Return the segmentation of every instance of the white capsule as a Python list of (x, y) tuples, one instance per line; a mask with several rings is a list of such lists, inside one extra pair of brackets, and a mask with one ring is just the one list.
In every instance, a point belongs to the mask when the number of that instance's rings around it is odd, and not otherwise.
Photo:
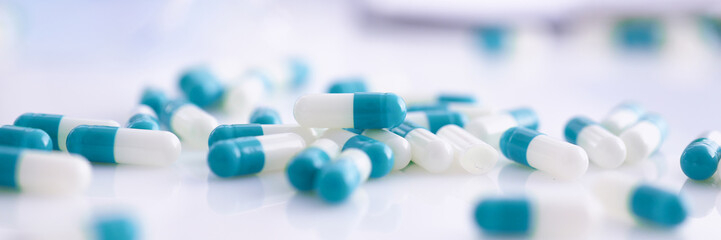
[(215, 118), (203, 110), (192, 104), (184, 104), (173, 111), (170, 116), (169, 123), (170, 128), (183, 142), (192, 148), (204, 150), (208, 148), (208, 140), (211, 133), (219, 124)]
[(565, 129), (564, 134), (568, 142), (578, 145), (586, 151), (590, 160), (597, 165), (604, 168), (615, 168), (621, 165), (626, 158), (626, 146), (621, 139), (609, 131), (587, 118), (583, 117), (575, 117), (568, 122)]
[(438, 130), (437, 135), (448, 142), (455, 149), (455, 158), (466, 171), (475, 174), (481, 174), (490, 171), (495, 165), (499, 156), (498, 152), (491, 146), (483, 142), (460, 127), (456, 125), (447, 125)]
[(363, 131), (362, 135), (366, 136), (384, 143), (390, 147), (393, 151), (394, 159), (394, 163), (393, 170), (399, 170), (404, 168), (410, 163), (411, 159), (411, 147), (407, 140), (404, 138), (387, 130), (381, 129), (369, 129), (364, 131)]
[(564, 179), (577, 179), (587, 171), (589, 161), (586, 152), (578, 146), (549, 137), (531, 129), (519, 127), (514, 127), (505, 132), (502, 137), (500, 144), (502, 153), (509, 159), (521, 164), (529, 166), (548, 173), (556, 177)]

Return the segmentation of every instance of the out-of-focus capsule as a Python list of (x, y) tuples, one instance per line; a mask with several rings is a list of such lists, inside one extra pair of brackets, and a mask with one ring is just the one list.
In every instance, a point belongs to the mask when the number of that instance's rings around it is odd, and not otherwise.
[(513, 127), (522, 127), (537, 130), (539, 124), (538, 117), (532, 109), (528, 108), (518, 108), (495, 115), (480, 117), (472, 120), (467, 123), (464, 128), (472, 134), (497, 149), (500, 149), (499, 141), (504, 132)]
[(548, 173), (556, 177), (567, 179), (576, 179), (585, 173), (588, 167), (589, 161), (586, 152), (578, 146), (549, 137), (534, 130), (520, 127), (514, 127), (505, 132), (501, 138), (500, 145), (501, 151), (507, 158), (516, 162)]
[(490, 171), (495, 165), (499, 156), (498, 152), (491, 146), (483, 142), (460, 127), (456, 125), (450, 124), (439, 129), (437, 133), (438, 137), (447, 141), (454, 148), (455, 154), (455, 158), (462, 168), (471, 173), (476, 174), (481, 174)]
[(261, 66), (252, 67), (248, 72), (252, 74), (262, 74), (270, 88), (274, 90), (281, 90), (298, 88), (306, 84), (310, 77), (311, 73), (310, 67), (305, 60), (298, 58), (291, 58), (286, 60), (274, 62), (269, 64), (265, 64)]
[(181, 150), (180, 141), (174, 134), (166, 131), (158, 131), (139, 129), (123, 128), (104, 126), (89, 126), (83, 125), (75, 128), (68, 136), (68, 151), (72, 153), (76, 153), (85, 157), (90, 161), (96, 162), (130, 164), (163, 166), (172, 164), (179, 158)]
[(460, 113), (466, 117), (466, 119), (475, 119), (479, 117), (488, 116), (493, 114), (494, 112), (493, 108), (485, 105), (458, 104), (457, 104), (425, 104), (421, 105), (413, 105), (407, 106), (407, 111), (408, 113), (420, 111), (426, 112), (441, 111), (456, 112)]
[(566, 125), (564, 133), (566, 140), (571, 143), (579, 146), (587, 152), (590, 160), (597, 165), (604, 168), (615, 168), (621, 165), (626, 158), (626, 147), (623, 141), (618, 137), (591, 120), (585, 117), (574, 117)]
[(371, 138), (386, 144), (392, 149), (394, 159), (394, 163), (393, 170), (399, 170), (404, 168), (410, 163), (411, 159), (411, 147), (408, 141), (404, 138), (387, 130), (383, 129), (366, 129), (368, 130), (363, 130), (360, 134)]
[(704, 180), (713, 176), (718, 170), (719, 163), (721, 156), (721, 132), (715, 131), (709, 131), (702, 134), (695, 140), (686, 147), (680, 159), (680, 165), (685, 175), (694, 180)]
[(88, 187), (91, 177), (91, 171), (89, 163), (82, 157), (65, 153), (41, 151), (2, 146), (0, 146), (0, 186), (31, 192), (57, 194), (77, 193), (82, 191)]
[(434, 173), (446, 171), (451, 165), (454, 159), (454, 152), (451, 145), (426, 129), (414, 124), (410, 122), (405, 122), (398, 127), (390, 129), (390, 131), (406, 139), (411, 146), (412, 156), (412, 161), (428, 171)]
[(441, 111), (431, 111), (427, 112), (412, 112), (407, 114), (405, 121), (409, 121), (414, 123), (429, 130), (433, 133), (436, 133), (440, 128), (449, 124), (454, 124), (463, 127), (466, 122), (466, 118), (461, 114), (457, 112)]
[(305, 142), (299, 135), (292, 133), (284, 133), (254, 137), (245, 137), (222, 141), (215, 144), (211, 147), (208, 156), (208, 164), (211, 171), (218, 176), (223, 177), (229, 177), (260, 173), (261, 172), (276, 171), (284, 168), (292, 157), (305, 148)]
[(630, 102), (626, 102), (620, 104), (612, 109), (606, 117), (602, 120), (600, 124), (605, 128), (615, 135), (619, 135), (625, 130), (638, 122), (645, 112), (642, 106), (638, 104)]
[(248, 116), (253, 109), (264, 97), (270, 93), (270, 84), (267, 75), (260, 72), (256, 72), (252, 71), (243, 75), (238, 81), (232, 82), (226, 87), (225, 93), (221, 103), (222, 110), (232, 116)]
[(249, 123), (254, 124), (280, 124), (282, 123), (281, 118), (278, 112), (271, 108), (265, 107), (257, 107), (253, 112), (250, 117)]
[(140, 104), (148, 106), (153, 109), (157, 117), (161, 116), (164, 108), (169, 101), (169, 99), (165, 93), (161, 90), (156, 88), (148, 87), (143, 92), (141, 98)]
[(157, 116), (153, 109), (146, 105), (140, 104), (136, 109), (133, 114), (128, 121), (126, 125), (127, 128), (141, 129), (150, 130), (159, 130), (159, 121)]
[(243, 137), (269, 135), (283, 133), (295, 133), (302, 137), (306, 143), (311, 143), (316, 140), (316, 136), (311, 128), (302, 127), (296, 124), (270, 124), (266, 125), (256, 124), (234, 124), (230, 125), (221, 125), (215, 128), (210, 135), (208, 142), (209, 147), (218, 141)]
[(345, 94), (312, 94), (301, 97), (296, 102), (294, 108), (294, 115), (296, 120), (300, 125), (305, 127), (338, 128), (375, 129), (394, 127), (402, 123), (406, 116), (406, 111), (405, 104), (401, 98), (392, 93), (349, 93)]
[(219, 124), (215, 118), (195, 105), (186, 102), (181, 100), (176, 100), (168, 103), (165, 107), (161, 119), (171, 132), (175, 133), (183, 142), (193, 148), (200, 149), (207, 149), (207, 144), (210, 134)]
[(345, 149), (340, 155), (337, 160), (323, 167), (318, 175), (317, 182), (319, 196), (327, 202), (334, 203), (338, 203), (345, 200), (364, 182), (368, 179), (371, 174), (372, 163), (367, 154), (359, 149)]
[(365, 81), (361, 78), (344, 78), (346, 79), (341, 79), (331, 84), (329, 88), (328, 93), (345, 93), (368, 92)]
[(649, 113), (642, 117), (639, 122), (621, 133), (620, 137), (626, 146), (627, 150), (627, 161), (638, 161), (646, 158), (658, 150), (665, 139), (668, 130), (668, 126), (664, 119), (657, 114)]
[(343, 151), (353, 148), (356, 148), (361, 150), (367, 154), (371, 162), (372, 169), (370, 173), (370, 178), (379, 178), (388, 174), (394, 166), (394, 155), (391, 148), (387, 145), (381, 142), (365, 136), (356, 134), (342, 129), (328, 129), (321, 137), (330, 139), (336, 142), (340, 146), (342, 146)]
[(438, 97), (438, 103), (445, 104), (451, 103), (455, 103), (474, 104), (478, 102), (478, 101), (475, 96), (476, 95), (468, 94), (459, 94), (443, 93), (445, 94), (440, 94)]
[(318, 139), (305, 149), (296, 155), (289, 163), (286, 169), (287, 176), (289, 181), (293, 187), (300, 191), (308, 191), (316, 189), (316, 181), (319, 171), (327, 164), (337, 157), (340, 151), (340, 148), (337, 143), (329, 139)]
[(179, 82), (179, 86), (181, 90), (190, 102), (202, 108), (207, 108), (218, 104), (224, 93), (224, 87), (220, 80), (210, 72), (210, 70), (205, 67), (195, 67), (185, 71), (181, 76)]
[(15, 147), (51, 151), (53, 148), (53, 143), (49, 135), (42, 130), (33, 128), (21, 127), (9, 125), (0, 127), (0, 145)]
[(97, 120), (68, 117), (61, 115), (30, 113), (25, 113), (17, 118), (14, 123), (15, 126), (27, 127), (40, 129), (46, 132), (50, 137), (52, 141), (54, 150), (58, 150), (67, 151), (66, 142), (68, 135), (72, 129), (80, 125), (94, 125), (119, 127), (120, 124), (111, 120)]
[(405, 102), (410, 105), (414, 105), (419, 104), (423, 105), (430, 104), (476, 104), (479, 102), (476, 97), (472, 94), (454, 93), (442, 93), (437, 95), (429, 94), (401, 94)]
[(141, 239), (140, 226), (135, 217), (126, 213), (116, 212), (103, 212), (94, 215), (90, 222), (89, 230), (90, 239), (99, 240), (132, 240)]

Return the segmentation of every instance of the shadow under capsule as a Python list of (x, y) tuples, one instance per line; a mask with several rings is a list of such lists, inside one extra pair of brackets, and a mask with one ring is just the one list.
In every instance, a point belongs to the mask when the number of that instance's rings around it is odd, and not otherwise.
[(695, 181), (688, 178), (684, 183), (680, 191), (680, 194), (687, 203), (686, 205), (689, 210), (689, 216), (695, 218), (701, 218), (708, 215), (716, 205), (716, 199), (720, 191), (718, 184), (713, 181), (715, 180), (699, 181)]
[(286, 209), (286, 216), (289, 223), (296, 228), (307, 230), (314, 232), (319, 239), (347, 239), (356, 231), (364, 217), (367, 215), (369, 204), (369, 198), (365, 190), (361, 187), (345, 202), (338, 204), (329, 204), (322, 201), (319, 197), (312, 194), (297, 193), (287, 202)]
[(268, 205), (281, 203), (292, 197), (293, 191), (283, 174), (277, 173), (272, 173), (268, 174), (253, 175), (231, 178), (221, 178), (211, 174), (207, 178), (208, 187), (207, 194), (207, 203), (210, 208), (217, 213), (222, 214), (233, 214), (242, 213)]

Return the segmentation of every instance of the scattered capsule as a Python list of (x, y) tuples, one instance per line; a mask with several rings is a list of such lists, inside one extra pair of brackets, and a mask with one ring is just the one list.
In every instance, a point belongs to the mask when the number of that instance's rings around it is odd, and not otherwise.
[(306, 84), (310, 77), (310, 67), (307, 62), (299, 58), (292, 58), (285, 60), (251, 68), (248, 72), (252, 74), (261, 74), (266, 80), (269, 88), (281, 90), (284, 89), (291, 89), (300, 87)]
[(638, 104), (630, 102), (625, 102), (613, 108), (606, 117), (602, 120), (600, 124), (605, 128), (615, 135), (619, 135), (628, 128), (638, 122), (645, 112), (645, 110)]
[(156, 131), (140, 129), (123, 128), (104, 126), (93, 126), (81, 125), (72, 130), (68, 137), (68, 151), (86, 157), (89, 161), (96, 162), (130, 164), (163, 166), (172, 164), (179, 158), (181, 150), (180, 141), (174, 134), (166, 131)]
[(193, 148), (200, 149), (207, 149), (207, 144), (210, 134), (219, 124), (215, 118), (195, 105), (186, 102), (181, 100), (176, 100), (168, 103), (165, 107), (161, 119), (171, 132), (175, 133), (183, 142)]
[(490, 171), (495, 165), (499, 156), (498, 152), (491, 146), (483, 142), (462, 128), (456, 125), (450, 124), (438, 129), (437, 136), (447, 141), (454, 149), (456, 162), (460, 163), (461, 167), (467, 171), (474, 174), (481, 174)]
[(363, 183), (368, 179), (371, 174), (372, 165), (371, 161), (366, 153), (359, 149), (350, 148), (343, 151), (340, 155), (337, 160), (323, 167), (318, 175), (317, 182), (319, 196), (327, 202), (334, 203), (338, 203), (345, 200)]
[(680, 165), (685, 175), (694, 180), (704, 180), (710, 178), (717, 172), (719, 163), (721, 156), (721, 132), (717, 131), (709, 131), (704, 133), (686, 147), (680, 158)]
[(337, 128), (376, 129), (394, 127), (402, 123), (406, 116), (405, 104), (401, 98), (392, 93), (347, 93), (345, 94), (314, 94), (303, 96), (296, 101), (294, 108), (294, 115), (296, 120), (301, 126), (308, 127)]
[(57, 152), (51, 152), (0, 146), (0, 186), (31, 192), (41, 193), (58, 194), (76, 193), (82, 191), (88, 187), (91, 179), (91, 171), (89, 163), (84, 158), (80, 156)]
[(646, 158), (658, 150), (665, 139), (668, 129), (667, 124), (663, 118), (656, 114), (651, 113), (643, 116), (639, 122), (621, 133), (620, 137), (626, 146), (627, 150), (627, 161), (638, 161)]
[(440, 128), (449, 124), (454, 124), (462, 127), (465, 125), (466, 119), (463, 115), (457, 112), (441, 111), (432, 111), (428, 112), (412, 112), (407, 114), (405, 121), (409, 121), (414, 123), (429, 130), (433, 133), (436, 133)]
[(428, 171), (434, 173), (446, 171), (451, 165), (454, 159), (454, 152), (452, 146), (445, 141), (429, 131), (411, 122), (405, 122), (398, 127), (390, 129), (390, 131), (406, 139), (409, 143), (411, 145), (412, 161)]
[(476, 104), (478, 101), (474, 95), (470, 94), (459, 94), (443, 93), (445, 94), (440, 94), (438, 97), (438, 103), (444, 104), (451, 103)]
[(289, 163), (286, 169), (287, 176), (289, 181), (293, 187), (300, 191), (308, 191), (316, 189), (316, 181), (318, 174), (323, 167), (337, 157), (340, 152), (340, 147), (333, 141), (329, 139), (318, 139), (305, 149), (296, 155)]
[(480, 117), (472, 120), (467, 123), (464, 128), (469, 132), (495, 148), (500, 150), (500, 140), (502, 135), (509, 129), (513, 127), (522, 127), (534, 130), (538, 130), (539, 121), (536, 113), (531, 108), (518, 108), (495, 115)]
[(356, 134), (342, 129), (330, 129), (323, 133), (322, 137), (330, 139), (336, 142), (340, 146), (342, 146), (342, 151), (353, 148), (359, 149), (366, 153), (370, 159), (372, 168), (370, 175), (371, 178), (379, 178), (385, 176), (390, 172), (394, 165), (395, 158), (392, 149), (387, 145), (381, 142), (365, 136)]
[(153, 109), (153, 110), (158, 117), (162, 115), (164, 108), (169, 101), (169, 99), (165, 93), (161, 90), (156, 88), (149, 87), (144, 90), (142, 94), (140, 104), (148, 106)]
[(95, 214), (90, 222), (89, 233), (91, 237), (90, 239), (101, 240), (130, 240), (141, 239), (140, 227), (135, 217), (123, 212), (104, 212)]
[(495, 112), (491, 107), (484, 105), (458, 104), (425, 104), (419, 105), (413, 105), (407, 106), (407, 111), (408, 113), (420, 111), (426, 112), (441, 111), (456, 112), (460, 113), (465, 116), (466, 119), (475, 119), (479, 117), (487, 116), (491, 115)]
[(475, 96), (471, 94), (455, 93), (442, 93), (437, 95), (429, 94), (403, 94), (402, 96), (405, 102), (410, 105), (414, 105), (419, 104), (423, 105), (428, 104), (475, 104), (479, 102)]
[(0, 145), (13, 147), (51, 151), (53, 148), (53, 143), (49, 135), (42, 130), (33, 128), (21, 127), (9, 125), (0, 127)]
[(54, 150), (67, 151), (66, 141), (68, 135), (72, 129), (80, 125), (94, 125), (119, 127), (120, 124), (111, 120), (97, 120), (68, 117), (61, 115), (48, 114), (30, 113), (25, 113), (17, 118), (14, 123), (15, 126), (27, 127), (40, 129), (46, 132), (50, 137), (52, 141)]
[(585, 173), (588, 167), (589, 161), (586, 152), (578, 146), (552, 138), (531, 129), (519, 127), (514, 127), (505, 132), (502, 136), (500, 142), (500, 147), (501, 151), (507, 158), (516, 162), (548, 173), (554, 176), (565, 179), (576, 179)]
[(210, 149), (208, 155), (208, 164), (211, 171), (219, 177), (230, 177), (239, 176), (271, 171), (276, 171), (284, 168), (290, 159), (305, 148), (305, 142), (299, 135), (292, 133), (277, 134), (252, 137), (244, 137), (228, 140), (221, 141), (213, 145)]
[(571, 143), (579, 146), (585, 150), (589, 157), (590, 161), (603, 168), (615, 168), (621, 165), (626, 158), (626, 146), (620, 138), (586, 117), (574, 117), (566, 125), (564, 133), (566, 140)]
[(133, 114), (128, 121), (126, 125), (127, 128), (141, 129), (150, 130), (160, 130), (159, 121), (156, 114), (153, 109), (146, 105), (140, 104), (136, 109)]
[(251, 71), (242, 76), (239, 80), (231, 83), (226, 87), (225, 94), (221, 103), (222, 110), (232, 116), (247, 116), (259, 103), (266, 96), (270, 93), (270, 84), (267, 75), (260, 72)]
[(393, 170), (399, 170), (404, 168), (410, 163), (411, 159), (411, 147), (409, 142), (404, 138), (387, 130), (383, 129), (368, 129), (363, 131), (359, 134), (366, 136), (381, 142), (387, 145), (391, 148), (393, 153), (394, 163)]
[(250, 117), (249, 123), (254, 124), (280, 124), (282, 123), (281, 118), (278, 112), (271, 108), (265, 107), (257, 107), (253, 112)]
[(335, 82), (331, 84), (329, 88), (328, 93), (345, 93), (368, 92), (365, 81), (361, 78), (345, 78), (347, 79), (342, 79)]
[(302, 137), (306, 143), (311, 143), (316, 140), (316, 136), (314, 132), (311, 128), (302, 127), (296, 124), (268, 124), (264, 125), (258, 124), (234, 124), (230, 125), (221, 125), (215, 128), (210, 135), (208, 142), (209, 147), (218, 141), (242, 137), (257, 136), (268, 135), (282, 133), (295, 133)]
[(224, 92), (224, 87), (220, 80), (206, 67), (195, 67), (185, 71), (181, 76), (179, 82), (179, 86), (181, 90), (190, 102), (202, 108), (208, 108), (212, 106), (217, 105), (223, 96)]

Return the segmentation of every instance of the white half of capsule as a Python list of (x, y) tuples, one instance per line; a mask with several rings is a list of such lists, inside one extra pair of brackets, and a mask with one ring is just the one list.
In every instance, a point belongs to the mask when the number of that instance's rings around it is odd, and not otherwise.
[(42, 193), (59, 194), (77, 193), (85, 190), (89, 185), (92, 173), (89, 162), (82, 156), (64, 153), (54, 152), (43, 152), (31, 150), (26, 150), (22, 152), (18, 163), (16, 180), (19, 188), (23, 191)]
[(58, 133), (57, 137), (58, 141), (58, 148), (62, 151), (67, 152), (67, 147), (66, 143), (67, 141), (67, 137), (72, 129), (78, 126), (83, 125), (94, 125), (107, 126), (120, 127), (120, 124), (118, 122), (111, 120), (103, 120), (87, 119), (68, 117), (65, 116), (61, 118), (58, 129)]
[(366, 136), (384, 143), (392, 149), (394, 158), (394, 163), (393, 170), (399, 170), (404, 168), (410, 163), (412, 154), (411, 149), (410, 143), (404, 138), (396, 134), (384, 129), (370, 129), (363, 131), (362, 135)]
[(276, 134), (283, 133), (293, 133), (297, 134), (303, 138), (307, 144), (313, 143), (317, 139), (317, 135), (313, 129), (301, 126), (297, 124), (263, 124), (259, 126), (261, 126), (264, 135)]
[(621, 174), (606, 173), (599, 176), (592, 182), (591, 189), (597, 199), (604, 208), (606, 213), (611, 216), (617, 217), (630, 222), (634, 219), (630, 211), (629, 205), (630, 203), (631, 195), (641, 181)]
[(621, 133), (620, 137), (626, 145), (627, 153), (627, 161), (631, 162), (646, 159), (660, 146), (663, 137), (660, 129), (654, 124), (648, 121), (641, 121)]
[(343, 151), (339, 156), (338, 159), (349, 159), (356, 167), (360, 174), (361, 179), (361, 183), (365, 182), (369, 178), (372, 168), (372, 164), (370, 159), (368, 155), (361, 150), (352, 148)]
[(458, 104), (448, 104), (448, 110), (454, 112), (458, 112), (464, 115), (469, 119), (475, 119), (479, 117), (494, 115), (495, 111), (492, 107), (485, 105), (480, 105)]
[(621, 165), (626, 158), (626, 146), (620, 138), (604, 128), (598, 125), (588, 125), (579, 132), (577, 136), (576, 143), (587, 152), (589, 159), (595, 164), (603, 168), (615, 168)]
[(537, 169), (548, 173), (554, 176), (564, 179), (577, 179), (587, 171), (589, 163), (587, 153), (581, 147), (543, 135), (538, 135), (532, 139), (528, 146), (526, 155), (528, 164)]
[(406, 134), (405, 138), (411, 146), (412, 156), (412, 161), (428, 171), (434, 173), (442, 172), (449, 169), (454, 160), (454, 152), (451, 145), (426, 129), (420, 128), (416, 128)]
[(313, 147), (317, 148), (321, 150), (327, 154), (331, 160), (335, 159), (340, 153), (341, 148), (337, 143), (332, 140), (326, 138), (322, 138), (317, 140), (316, 140), (311, 144), (307, 147)]
[(421, 111), (417, 111), (415, 112), (408, 112), (406, 115), (405, 121), (409, 121), (421, 127), (423, 127), (427, 129), (430, 129), (430, 124), (427, 117), (426, 112)]
[(143, 104), (139, 104), (131, 113), (131, 117), (138, 114), (143, 114), (155, 117), (156, 118), (158, 118), (157, 114), (155, 112), (152, 108), (147, 105)]
[(625, 130), (633, 125), (638, 122), (642, 115), (638, 112), (628, 108), (616, 108), (611, 112), (602, 120), (600, 124), (605, 128), (615, 135), (619, 135)]
[(208, 140), (211, 132), (219, 125), (217, 120), (209, 114), (196, 106), (192, 104), (185, 104), (176, 110), (171, 117), (170, 122), (171, 128), (176, 135), (186, 144), (193, 149), (206, 150), (208, 149)]
[(357, 134), (341, 129), (328, 129), (323, 133), (322, 138), (326, 138), (331, 140), (335, 142), (342, 148), (349, 139), (355, 136), (357, 136)]
[(477, 137), (497, 149), (500, 149), (500, 139), (504, 132), (513, 127), (518, 126), (518, 123), (514, 117), (507, 113), (503, 113), (499, 114), (481, 117), (472, 120), (465, 124), (464, 128), (473, 135)]
[(265, 157), (265, 162), (261, 172), (282, 170), (294, 156), (305, 148), (305, 141), (299, 135), (292, 133), (284, 133), (282, 134), (266, 135), (257, 137), (257, 139), (261, 144)]
[(721, 132), (713, 130), (709, 131), (708, 131), (701, 134), (698, 138), (704, 138), (709, 139), (713, 141), (720, 146), (721, 146)]
[(179, 157), (181, 152), (181, 145), (179, 139), (172, 133), (165, 131), (146, 130), (142, 129), (120, 128), (116, 133), (114, 147), (114, 155), (116, 163), (128, 164), (149, 165), (162, 166), (169, 165), (176, 161)]
[(455, 149), (455, 158), (462, 168), (473, 174), (481, 174), (490, 171), (495, 165), (499, 157), (498, 151), (474, 136), (459, 126), (451, 124), (440, 128), (437, 134), (440, 138), (445, 140)]
[(581, 199), (572, 195), (566, 196), (563, 194), (554, 196), (533, 197), (535, 218), (531, 221), (535, 221), (535, 226), (533, 234), (534, 239), (574, 239), (581, 238), (589, 233), (593, 220), (589, 205), (586, 203), (585, 199)]
[(250, 74), (240, 79), (238, 82), (229, 86), (224, 94), (221, 106), (224, 112), (237, 117), (242, 117), (249, 116), (254, 107), (264, 98), (267, 92), (264, 80), (257, 74)]
[(354, 128), (354, 94), (349, 93), (347, 94), (312, 94), (301, 97), (296, 102), (294, 108), (294, 116), (296, 120), (301, 126), (308, 127), (339, 128)]

